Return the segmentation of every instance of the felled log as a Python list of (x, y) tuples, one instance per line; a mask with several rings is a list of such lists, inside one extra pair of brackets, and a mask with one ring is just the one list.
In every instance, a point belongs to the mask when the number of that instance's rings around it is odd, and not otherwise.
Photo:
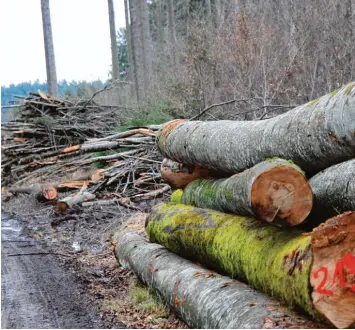
[(297, 225), (303, 222), (311, 211), (313, 202), (313, 196), (312, 191), (302, 171), (295, 165), (285, 160), (279, 159), (271, 159), (266, 161), (262, 162), (243, 172), (232, 176), (226, 179), (199, 179), (192, 182), (186, 186), (181, 197), (181, 203), (192, 205), (202, 208), (208, 208), (223, 212), (232, 213), (240, 215), (249, 215), (268, 222), (284, 227)]
[(346, 211), (355, 211), (355, 159), (353, 159), (348, 161), (332, 166), (313, 176), (309, 181), (311, 187), (314, 195), (314, 206), (310, 216), (307, 220), (308, 225), (313, 226), (318, 224), (328, 218)]
[(59, 213), (63, 213), (70, 209), (75, 205), (80, 204), (83, 202), (95, 199), (95, 195), (89, 192), (85, 191), (84, 192), (80, 192), (80, 193), (73, 196), (69, 196), (62, 199), (57, 202), (55, 206), (55, 211)]
[(165, 158), (162, 163), (161, 167), (161, 171), (162, 179), (173, 188), (183, 188), (191, 182), (199, 178), (209, 177), (209, 172), (207, 169), (190, 165), (186, 165), (173, 161), (169, 159)]
[(311, 233), (304, 235), (298, 229), (284, 230), (251, 218), (232, 215), (185, 205), (162, 204), (154, 207), (147, 220), (146, 229), (152, 242), (156, 242), (181, 255), (196, 259), (200, 262), (225, 273), (239, 280), (246, 281), (254, 288), (266, 293), (292, 307), (300, 307), (317, 320), (327, 320), (337, 327), (345, 328), (355, 324), (355, 212), (350, 212), (331, 219), (318, 227)]
[(217, 329), (215, 328), (233, 329), (254, 328), (258, 329), (267, 328), (314, 328), (320, 326), (296, 315), (261, 293), (254, 290), (242, 283), (203, 268), (168, 251), (160, 245), (146, 242), (141, 236), (133, 232), (117, 233), (114, 237), (114, 244), (117, 240), (115, 248), (115, 255), (120, 264), (133, 270), (140, 279), (159, 294), (160, 298), (185, 320), (189, 327), (197, 329), (202, 328)]
[(353, 82), (341, 88), (335, 93), (331, 93), (276, 117), (261, 121), (205, 121), (207, 122), (177, 120), (164, 125), (157, 134), (157, 141), (158, 147), (163, 156), (185, 164), (199, 166), (224, 172), (234, 173), (243, 171), (268, 158), (276, 157), (291, 160), (302, 168), (307, 174), (314, 173), (335, 164), (355, 157), (355, 83)]
[(46, 202), (55, 200), (57, 197), (57, 191), (56, 187), (52, 186), (44, 185), (34, 185), (30, 186), (14, 187), (7, 190), (11, 193), (17, 194), (21, 193), (34, 195), (39, 202)]

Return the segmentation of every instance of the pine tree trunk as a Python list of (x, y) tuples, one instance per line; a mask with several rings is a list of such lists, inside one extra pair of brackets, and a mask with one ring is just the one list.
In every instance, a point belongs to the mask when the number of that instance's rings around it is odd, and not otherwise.
[(202, 208), (208, 208), (223, 212), (253, 216), (259, 219), (281, 226), (285, 227), (297, 225), (303, 222), (311, 211), (313, 203), (313, 196), (312, 191), (308, 183), (301, 170), (296, 166), (282, 159), (272, 159), (260, 163), (249, 169), (225, 179), (197, 179), (186, 186), (181, 198), (182, 203), (196, 206)]
[(253, 328), (258, 329), (270, 327), (276, 328), (314, 328), (319, 326), (292, 313), (274, 301), (244, 284), (201, 267), (168, 251), (160, 245), (146, 242), (141, 236), (133, 232), (116, 233), (113, 239), (114, 245), (116, 242), (115, 253), (117, 259), (120, 264), (133, 270), (141, 281), (157, 292), (162, 300), (166, 304), (183, 318), (190, 328), (229, 329), (236, 329)]
[(129, 5), (128, 0), (124, 0), (125, 15), (126, 35), (127, 44), (128, 64), (128, 80), (133, 82), (133, 72), (134, 72), (132, 55), (131, 38), (131, 27), (129, 17)]
[(138, 103), (142, 99), (144, 99), (144, 80), (143, 71), (142, 50), (141, 29), (140, 25), (142, 24), (140, 17), (139, 6), (138, 2), (141, 0), (129, 0), (129, 7), (131, 30), (130, 28), (131, 36), (131, 43), (132, 53), (134, 81)]
[(160, 151), (166, 157), (184, 164), (199, 166), (230, 173), (240, 172), (268, 158), (277, 157), (293, 161), (309, 174), (314, 173), (335, 164), (355, 157), (355, 82), (343, 87), (335, 93), (331, 93), (276, 117), (261, 121), (226, 121), (188, 122), (181, 120), (177, 120), (164, 125), (157, 135), (157, 143)]
[(345, 328), (355, 324), (355, 243), (355, 212), (346, 213), (328, 221), (306, 235), (295, 229), (283, 230), (250, 218), (226, 214), (184, 205), (162, 204), (154, 207), (147, 220), (146, 229), (151, 241), (161, 244), (177, 254), (193, 258), (206, 265), (219, 270), (239, 280), (246, 281), (254, 288), (268, 294), (292, 307), (300, 307), (317, 320), (326, 319), (337, 327)]
[(311, 187), (314, 195), (314, 206), (308, 221), (307, 218), (307, 224), (314, 226), (322, 222), (328, 218), (347, 211), (355, 211), (355, 159), (354, 159), (332, 166), (313, 176), (309, 181)]
[(47, 78), (48, 90), (48, 94), (55, 98), (59, 96), (57, 80), (55, 59), (53, 42), (51, 22), (49, 0), (41, 0), (41, 7), (42, 17), (43, 31), (45, 51), (46, 66)]
[(120, 76), (119, 71), (120, 73), (118, 58), (117, 46), (116, 33), (115, 22), (114, 9), (113, 0), (108, 0), (108, 5), (109, 21), (110, 31), (111, 47), (112, 67), (112, 80), (116, 80), (120, 78)]

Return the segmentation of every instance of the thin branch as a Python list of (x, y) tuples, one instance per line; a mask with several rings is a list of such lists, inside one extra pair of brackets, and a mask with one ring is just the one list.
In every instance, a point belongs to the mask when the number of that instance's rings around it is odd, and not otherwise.
[(234, 103), (239, 102), (246, 102), (251, 100), (255, 98), (250, 98), (246, 99), (235, 99), (231, 100), (216, 104), (213, 104), (205, 108), (203, 111), (188, 120), (195, 120), (202, 116), (204, 114), (208, 111), (212, 109), (213, 108), (220, 106)]

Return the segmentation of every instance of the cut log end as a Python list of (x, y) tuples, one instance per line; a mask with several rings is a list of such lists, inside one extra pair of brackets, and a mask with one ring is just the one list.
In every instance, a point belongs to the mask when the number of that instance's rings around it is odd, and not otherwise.
[(303, 222), (311, 211), (313, 203), (313, 196), (312, 191), (305, 177), (299, 171), (292, 167), (280, 165), (263, 172), (259, 175), (254, 182), (251, 191), (251, 197), (252, 207), (255, 215), (267, 221), (284, 226), (286, 221), (290, 227)]
[(58, 213), (65, 213), (69, 208), (69, 207), (67, 203), (62, 201), (58, 201), (55, 206), (55, 211)]
[(45, 200), (50, 201), (55, 200), (57, 197), (57, 189), (55, 187), (51, 186), (43, 189), (42, 193), (40, 194), (40, 198), (44, 198)]
[(347, 328), (355, 325), (355, 223), (355, 212), (348, 212), (331, 219), (317, 228), (312, 233), (312, 244), (313, 262), (311, 270), (310, 281), (312, 288), (312, 297), (313, 303), (316, 309), (338, 328)]
[(175, 162), (169, 159), (164, 159), (161, 166), (161, 171), (162, 179), (173, 188), (183, 188), (190, 183), (196, 179), (201, 178), (208, 177), (209, 173), (210, 172), (206, 169), (198, 167), (186, 165)]

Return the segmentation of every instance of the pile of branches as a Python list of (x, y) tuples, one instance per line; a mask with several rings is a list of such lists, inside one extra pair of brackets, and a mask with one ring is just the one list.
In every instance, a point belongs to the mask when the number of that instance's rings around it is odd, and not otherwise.
[[(61, 99), (55, 99), (40, 91), (36, 93), (32, 92), (26, 97), (22, 96), (13, 96), (20, 99), (19, 104), (10, 107), (18, 109), (16, 116), (16, 123), (8, 123), (10, 129), (23, 130), (27, 136), (39, 135), (45, 131), (52, 134), (51, 141), (59, 144), (64, 142), (69, 143), (73, 139), (82, 139), (83, 142), (86, 137), (101, 137), (109, 133), (119, 120), (121, 111), (117, 111), (117, 106), (109, 105), (99, 105), (91, 98), (86, 100), (82, 99), (75, 100)], [(36, 127), (40, 130), (36, 132), (30, 131)]]
[[(155, 133), (159, 127), (154, 125), (147, 127), (134, 127), (116, 134), (112, 128), (117, 122), (119, 114), (108, 107), (99, 107), (91, 100), (75, 103), (65, 100), (55, 100), (40, 92), (34, 93), (24, 99), (20, 107), (19, 120), (2, 124), (2, 183), (8, 194), (33, 193), (41, 200), (56, 200), (55, 210), (62, 213), (75, 204), (82, 204), (86, 201), (88, 205), (118, 203), (133, 209), (135, 201), (160, 195), (169, 190), (169, 186), (161, 184), (160, 166), (162, 158), (155, 147)], [(62, 202), (60, 196), (61, 192), (72, 192)]]

